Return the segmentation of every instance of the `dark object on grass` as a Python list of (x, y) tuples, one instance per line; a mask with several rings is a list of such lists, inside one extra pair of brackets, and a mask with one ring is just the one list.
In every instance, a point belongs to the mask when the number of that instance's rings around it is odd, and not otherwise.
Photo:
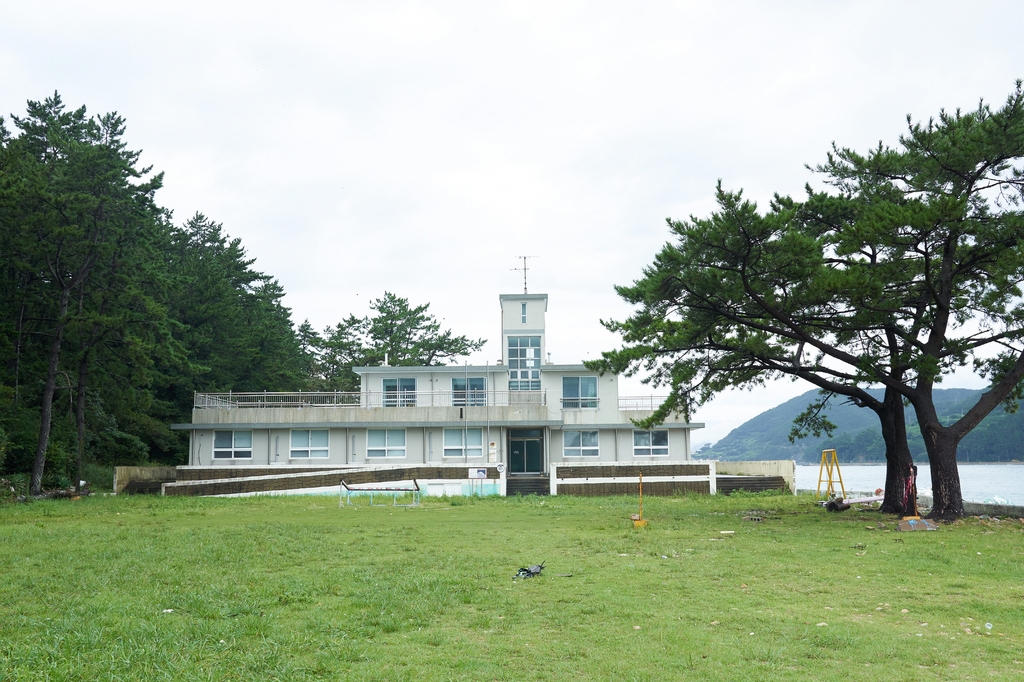
[(826, 509), (833, 512), (844, 511), (850, 508), (852, 506), (847, 502), (845, 502), (841, 497), (833, 500), (828, 501), (825, 506)]
[(546, 562), (542, 562), (541, 564), (527, 567), (522, 567), (516, 572), (515, 578), (531, 578), (540, 575)]

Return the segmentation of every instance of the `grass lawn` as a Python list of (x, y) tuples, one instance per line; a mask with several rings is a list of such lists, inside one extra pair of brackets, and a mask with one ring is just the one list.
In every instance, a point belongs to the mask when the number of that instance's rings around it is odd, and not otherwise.
[[(931, 532), (893, 533), (893, 518), (856, 510), (834, 515), (792, 496), (646, 498), (647, 530), (630, 527), (636, 500), (625, 498), (426, 499), (420, 508), (345, 507), (328, 497), (268, 497), (233, 499), (114, 497), (0, 506), (0, 680), (453, 680), (679, 680), (839, 680), (1024, 679), (1024, 522), (969, 520)], [(512, 582), (516, 568), (545, 560), (547, 567), (540, 578)], [(765, 517), (761, 523), (741, 520), (752, 512)]]

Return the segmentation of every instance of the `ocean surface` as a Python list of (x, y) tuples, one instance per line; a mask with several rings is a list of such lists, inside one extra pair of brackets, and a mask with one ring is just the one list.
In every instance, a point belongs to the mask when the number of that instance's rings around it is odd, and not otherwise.
[[(1024, 464), (968, 464), (960, 463), (959, 470), (963, 498), (967, 501), (983, 502), (990, 497), (998, 496), (1015, 505), (1024, 505)], [(840, 469), (846, 491), (868, 492), (884, 487), (886, 466), (878, 464), (841, 464)], [(811, 465), (796, 465), (797, 488), (814, 490), (818, 488), (819, 464)], [(919, 464), (918, 490), (920, 494), (931, 495), (931, 480), (930, 469), (927, 464)]]

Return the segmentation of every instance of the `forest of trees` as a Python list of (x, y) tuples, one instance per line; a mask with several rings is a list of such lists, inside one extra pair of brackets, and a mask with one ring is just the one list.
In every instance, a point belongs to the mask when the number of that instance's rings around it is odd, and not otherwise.
[[(822, 433), (816, 437), (810, 434), (804, 439), (790, 439), (795, 420), (808, 405), (819, 398), (817, 391), (809, 391), (750, 419), (734, 429), (723, 439), (701, 451), (698, 456), (722, 460), (760, 460), (791, 459), (807, 463), (819, 463), (822, 449), (836, 449), (841, 462), (885, 462), (885, 446), (877, 418), (870, 412), (843, 400), (831, 400), (823, 413), (835, 426), (832, 436)], [(1021, 459), (1019, 445), (1024, 437), (1024, 411), (1012, 412), (998, 408), (961, 441), (957, 453), (958, 462), (1007, 462)], [(937, 389), (935, 393), (936, 408), (943, 423), (953, 423), (976, 402), (981, 390), (961, 389)], [(909, 449), (916, 461), (926, 458), (926, 450), (913, 408), (905, 407)], [(877, 397), (882, 397), (882, 389), (867, 389)]]
[(124, 143), (125, 121), (116, 114), (89, 116), (85, 108), (68, 109), (57, 93), (41, 102), (29, 102), (25, 116), (0, 117), (0, 381), (0, 473), (32, 473), (32, 490), (66, 485), (80, 475), (82, 462), (104, 464), (181, 463), (187, 446), (183, 434), (170, 431), (170, 424), (190, 421), (194, 391), (359, 390), (351, 366), (380, 363), (387, 351), (392, 364), (442, 364), (479, 349), (484, 342), (444, 332), (427, 310), (389, 292), (371, 304), (373, 314), (364, 318), (351, 317), (319, 334), (308, 322), (295, 326), (278, 280), (255, 269), (239, 239), (229, 237), (221, 225), (200, 213), (179, 224), (155, 199), (164, 177), (139, 164), (139, 154)]

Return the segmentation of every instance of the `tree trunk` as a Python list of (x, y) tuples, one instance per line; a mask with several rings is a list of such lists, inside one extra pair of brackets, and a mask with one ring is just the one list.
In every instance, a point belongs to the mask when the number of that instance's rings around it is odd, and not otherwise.
[(927, 450), (930, 464), (933, 496), (933, 506), (928, 518), (950, 521), (964, 516), (963, 501), (959, 475), (956, 459), (957, 441), (949, 431), (936, 420), (921, 424), (921, 429)]
[(15, 382), (14, 391), (14, 406), (18, 405), (20, 394), (20, 361), (23, 338), (23, 333), (24, 317), (26, 310), (26, 305), (24, 302), (20, 308), (16, 329), (17, 334), (14, 369), (14, 378)]
[(81, 492), (83, 457), (85, 441), (85, 414), (86, 386), (89, 355), (85, 351), (80, 361), (77, 389), (76, 410), (77, 447), (76, 452), (76, 476), (75, 487), (77, 492)]
[(59, 360), (66, 320), (71, 288), (66, 286), (61, 293), (59, 309), (49, 356), (47, 375), (43, 390), (40, 413), (40, 428), (36, 452), (33, 464), (30, 491), (32, 495), (40, 495), (52, 419), (52, 404), (58, 370)]
[(884, 395), (882, 407), (877, 413), (881, 423), (882, 434), (886, 447), (886, 476), (884, 498), (880, 512), (904, 515), (912, 501), (905, 499), (906, 480), (913, 463), (907, 440), (905, 415), (902, 396), (892, 388), (887, 388)]

